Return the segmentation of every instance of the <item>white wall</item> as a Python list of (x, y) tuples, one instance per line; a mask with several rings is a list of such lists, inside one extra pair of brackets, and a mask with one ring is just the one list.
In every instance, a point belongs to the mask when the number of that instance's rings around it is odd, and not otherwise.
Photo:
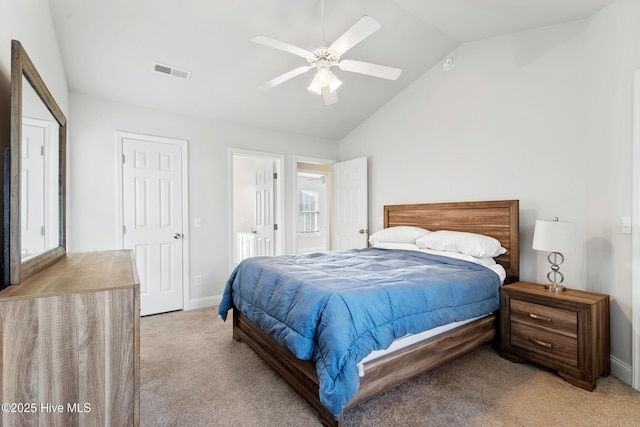
[(0, 147), (4, 149), (10, 147), (10, 89), (11, 67), (11, 39), (20, 41), (54, 98), (65, 115), (69, 119), (69, 108), (67, 84), (57, 39), (52, 22), (50, 9), (48, 0), (21, 0), (2, 3), (0, 18)]
[[(191, 218), (202, 218), (202, 228), (189, 228), (190, 279), (190, 308), (217, 303), (229, 274), (232, 257), (229, 225), (229, 148), (234, 148), (282, 154), (286, 155), (283, 170), (288, 171), (292, 169), (293, 154), (324, 158), (337, 158), (338, 152), (337, 142), (256, 129), (137, 107), (71, 92), (70, 100), (73, 122), (69, 152), (71, 166), (69, 176), (71, 196), (69, 231), (69, 250), (76, 251), (115, 249), (117, 244), (116, 179), (115, 173), (116, 157), (116, 131), (131, 132), (185, 140), (189, 140), (189, 209)], [(285, 252), (291, 252), (295, 229), (285, 230)], [(289, 184), (285, 189), (285, 207), (292, 207), (293, 188)], [(284, 223), (293, 224), (293, 213), (287, 211)], [(200, 287), (193, 284), (195, 275), (201, 275), (203, 283)], [(291, 182), (284, 173), (285, 182)]]
[(640, 3), (636, 0), (619, 0), (589, 20), (588, 34), (587, 79), (588, 108), (586, 145), (588, 150), (586, 179), (589, 192), (586, 248), (587, 252), (586, 264), (581, 267), (586, 268), (589, 289), (611, 294), (611, 309), (612, 355), (631, 365), (632, 328), (631, 297), (631, 236), (621, 234), (621, 216), (632, 216), (633, 144), (633, 73), (640, 68)]
[[(4, 75), (7, 81), (10, 81), (11, 62), (11, 39), (20, 41), (50, 91), (63, 112), (69, 118), (68, 90), (61, 55), (52, 21), (49, 0), (21, 0), (3, 2), (0, 17), (0, 74)], [(3, 103), (10, 101), (6, 98), (2, 97)]]
[[(575, 99), (582, 98), (586, 24), (581, 22), (464, 44), (450, 54), (457, 60), (454, 69), (447, 72), (438, 64), (341, 142), (340, 159), (370, 156), (370, 232), (382, 228), (382, 209), (385, 204), (504, 199), (521, 199), (521, 278), (543, 280), (547, 266), (545, 256), (530, 249), (535, 218), (558, 218), (579, 223), (579, 236), (584, 240), (587, 191), (583, 184), (585, 176), (584, 126), (585, 106)], [(578, 252), (567, 256), (562, 268), (571, 286), (584, 287), (586, 277), (579, 267), (585, 251), (582, 247)]]
[(624, 378), (631, 363), (630, 294), (630, 236), (620, 234), (620, 217), (631, 214), (632, 79), (634, 70), (639, 67), (640, 38), (636, 28), (640, 18), (637, 1), (620, 0), (591, 19), (463, 44), (450, 54), (456, 61), (455, 69), (448, 72), (436, 66), (345, 138), (340, 143), (340, 159), (368, 156), (370, 164), (370, 231), (380, 230), (383, 204), (471, 200), (520, 199), (521, 279), (545, 283), (548, 266), (546, 254), (531, 250), (534, 221), (554, 217), (577, 223), (579, 244), (576, 252), (567, 254), (562, 269), (569, 287), (609, 293), (612, 301), (612, 356), (621, 363), (611, 370)]
[[(637, 0), (619, 0), (588, 20), (464, 44), (453, 52), (457, 66), (448, 73), (437, 65), (340, 143), (340, 158), (370, 157), (370, 232), (381, 228), (382, 205), (397, 203), (514, 198), (521, 199), (521, 278), (544, 282), (547, 266), (544, 255), (530, 250), (534, 219), (555, 216), (578, 223), (579, 249), (562, 266), (569, 286), (609, 293), (612, 299), (612, 355), (623, 364), (631, 364), (631, 237), (620, 233), (620, 217), (631, 215), (632, 114), (633, 72), (640, 67), (640, 7)], [(3, 3), (0, 27), (0, 136), (4, 147), (9, 145), (9, 113), (10, 39), (20, 40), (69, 121), (69, 250), (111, 249), (115, 247), (115, 131), (136, 132), (190, 140), (190, 214), (203, 219), (203, 229), (191, 230), (191, 275), (202, 274), (203, 286), (190, 289), (193, 298), (214, 298), (221, 293), (228, 271), (228, 147), (287, 154), (287, 163), (295, 155), (336, 159), (337, 149), (334, 142), (263, 131), (143, 109), (77, 94), (68, 95), (65, 75), (47, 0), (22, 0)], [(284, 248), (292, 248), (293, 234), (289, 232)], [(286, 221), (295, 224), (293, 214), (287, 211)], [(287, 198), (294, 192), (287, 186)]]

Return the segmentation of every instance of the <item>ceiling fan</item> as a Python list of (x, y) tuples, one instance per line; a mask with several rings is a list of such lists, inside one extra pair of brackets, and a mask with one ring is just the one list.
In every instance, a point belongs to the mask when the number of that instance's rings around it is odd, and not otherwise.
[[(269, 81), (258, 87), (259, 90), (268, 90), (312, 69), (316, 69), (316, 74), (308, 88), (309, 91), (318, 95), (322, 95), (325, 105), (330, 105), (337, 102), (337, 94), (336, 90), (342, 83), (330, 69), (337, 66), (340, 70), (373, 76), (390, 80), (396, 80), (403, 70), (397, 68), (365, 62), (347, 59), (342, 59), (342, 55), (375, 32), (382, 26), (374, 19), (365, 15), (336, 40), (330, 44), (325, 41), (318, 42), (307, 50), (287, 43), (264, 36), (257, 36), (251, 39), (253, 42), (294, 54), (303, 58), (307, 61), (308, 65), (300, 66)], [(324, 40), (324, 0), (321, 4), (322, 32), (322, 40)]]

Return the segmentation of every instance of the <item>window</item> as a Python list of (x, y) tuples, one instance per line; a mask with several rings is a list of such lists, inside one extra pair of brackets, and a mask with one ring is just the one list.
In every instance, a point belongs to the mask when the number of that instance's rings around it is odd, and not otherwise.
[(320, 233), (319, 222), (319, 202), (320, 194), (318, 190), (299, 189), (298, 194), (298, 233), (303, 234)]

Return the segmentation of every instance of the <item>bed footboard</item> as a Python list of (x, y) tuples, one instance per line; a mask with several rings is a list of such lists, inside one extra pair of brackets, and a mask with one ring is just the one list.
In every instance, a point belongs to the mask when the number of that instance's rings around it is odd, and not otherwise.
[[(365, 375), (361, 380), (358, 391), (345, 410), (354, 406), (404, 382), (459, 356), (479, 346), (493, 342), (496, 336), (497, 319), (495, 315), (491, 315), (416, 344), (382, 358), (374, 360), (364, 365)], [(244, 341), (248, 345), (262, 358), (297, 392), (317, 411), (323, 425), (339, 427), (343, 424), (343, 412), (337, 422), (329, 411), (319, 401), (319, 383), (314, 362), (300, 360), (275, 340), (255, 325), (234, 307), (233, 314), (233, 339)]]
[(233, 312), (233, 333), (234, 339), (243, 341), (248, 345), (264, 360), (298, 393), (317, 411), (323, 425), (327, 426), (338, 427), (342, 426), (343, 416), (337, 422), (331, 413), (319, 401), (319, 382), (314, 362), (300, 360), (287, 349), (278, 344), (277, 341), (256, 326), (245, 316), (234, 307)]

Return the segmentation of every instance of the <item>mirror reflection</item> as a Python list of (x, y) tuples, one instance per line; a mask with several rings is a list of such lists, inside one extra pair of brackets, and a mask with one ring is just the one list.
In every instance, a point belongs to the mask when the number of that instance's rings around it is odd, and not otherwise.
[(20, 211), (21, 241), (21, 260), (26, 260), (60, 245), (59, 236), (58, 164), (59, 124), (44, 104), (28, 80), (23, 75), (22, 80), (22, 124), (21, 147), (21, 207)]
[[(66, 255), (65, 223), (65, 208), (66, 118), (19, 41), (11, 40), (11, 144), (8, 168), (5, 160), (5, 196), (8, 200), (9, 209), (4, 210), (5, 244), (4, 269), (3, 286), (16, 285), (41, 271)], [(7, 169), (10, 176), (6, 176)]]

